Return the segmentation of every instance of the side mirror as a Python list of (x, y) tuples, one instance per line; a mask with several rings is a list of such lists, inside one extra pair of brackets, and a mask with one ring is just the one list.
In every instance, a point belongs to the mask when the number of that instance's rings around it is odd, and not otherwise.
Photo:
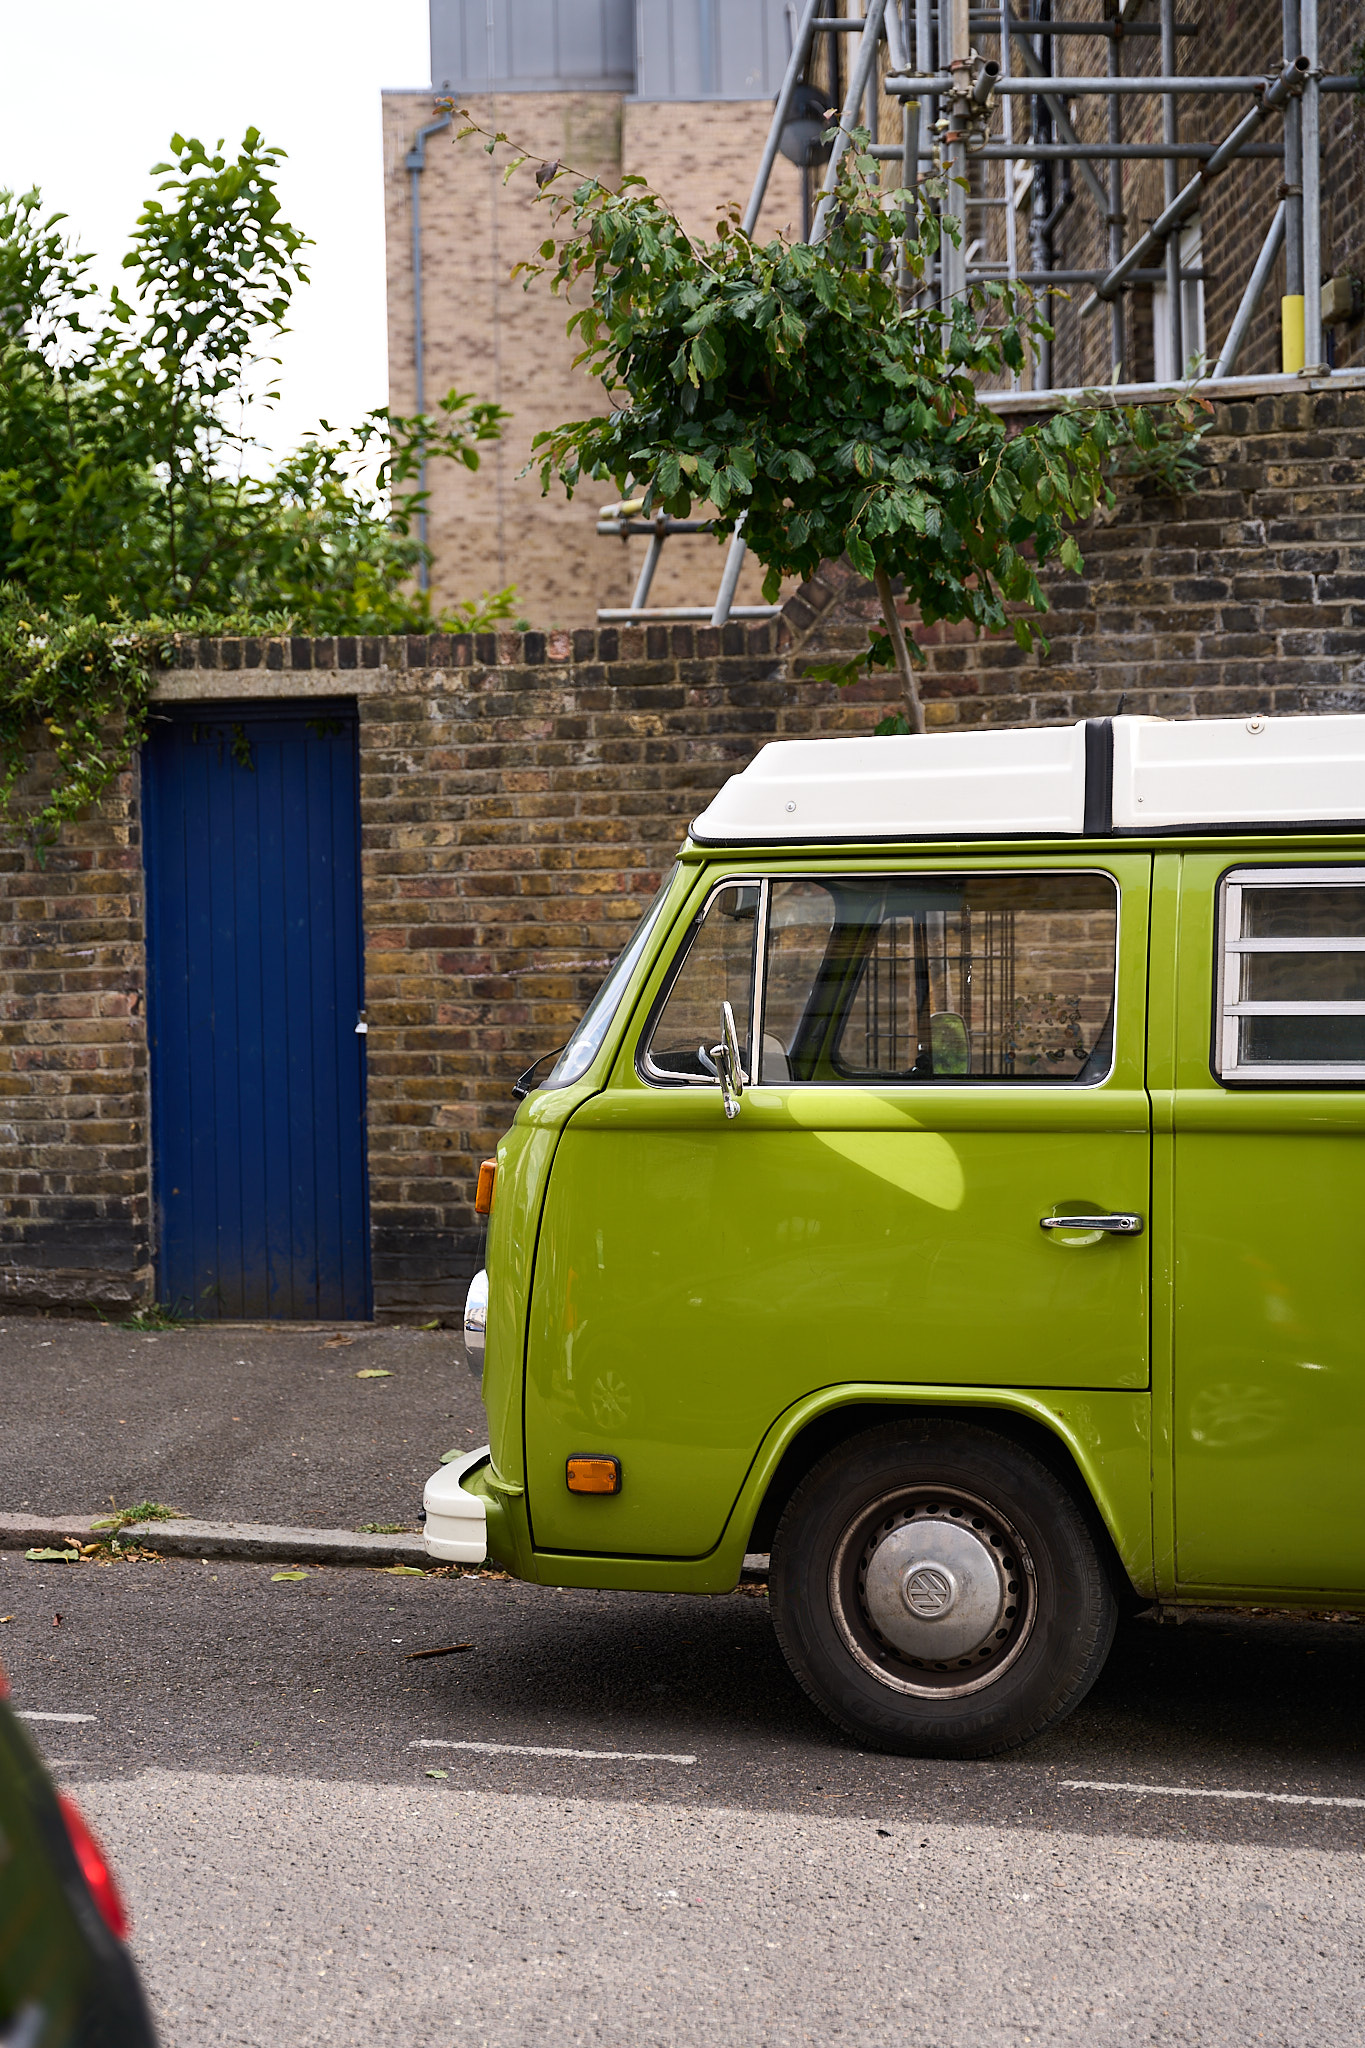
[(710, 1048), (709, 1064), (713, 1064), (721, 1090), (726, 1119), (730, 1120), (739, 1115), (745, 1080), (740, 1054), (736, 1025), (731, 1004), (727, 1001), (721, 1004), (722, 1037), (719, 1043)]

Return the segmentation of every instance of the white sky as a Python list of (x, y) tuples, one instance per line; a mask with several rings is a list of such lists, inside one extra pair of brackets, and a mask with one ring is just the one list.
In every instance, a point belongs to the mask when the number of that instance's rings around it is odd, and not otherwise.
[(50, 208), (66, 211), (76, 239), (99, 256), (101, 281), (114, 279), (134, 220), (155, 182), (147, 175), (176, 131), (235, 146), (249, 124), (289, 152), (278, 176), (283, 215), (317, 242), (308, 254), (313, 281), (296, 297), (291, 331), (281, 346), (281, 405), (252, 424), (263, 441), (282, 452), (321, 417), (344, 427), (387, 398), (380, 94), (383, 88), (420, 88), (429, 81), (427, 0), (72, 0), (0, 0), (0, 188), (40, 187)]

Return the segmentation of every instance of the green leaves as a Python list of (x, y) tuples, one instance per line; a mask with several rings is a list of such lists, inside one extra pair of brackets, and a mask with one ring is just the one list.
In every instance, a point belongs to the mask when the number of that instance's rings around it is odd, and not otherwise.
[[(0, 194), (0, 575), (31, 593), (33, 602), (106, 618), (276, 621), (285, 630), (339, 633), (469, 628), (466, 618), (437, 619), (412, 586), (424, 554), (420, 533), (429, 464), (444, 460), (476, 470), (482, 446), (498, 439), (508, 414), (468, 393), (450, 391), (428, 415), (405, 417), (377, 408), (348, 434), (323, 425), (280, 464), (264, 465), (241, 424), (244, 401), (273, 391), (276, 350), (295, 290), (306, 282), (306, 238), (282, 217), (274, 178), (283, 155), (249, 128), (236, 154), (176, 135), (123, 261), (130, 295), (100, 295), (86, 277), (89, 260), (64, 239), (60, 215), (43, 216), (39, 194)], [(480, 625), (512, 614), (513, 596), (505, 592), (473, 608)]]
[(274, 180), (282, 154), (249, 128), (236, 154), (176, 135), (123, 260), (127, 293), (101, 294), (87, 277), (90, 258), (75, 249), (37, 194), (0, 193), (0, 813), (9, 811), (22, 775), (45, 755), (46, 793), (9, 822), (41, 847), (110, 785), (142, 737), (150, 681), (176, 629), (340, 634), (483, 630), (515, 615), (515, 591), (491, 592), (437, 614), (414, 585), (426, 552), (420, 533), (430, 464), (448, 460), (473, 471), (509, 415), (469, 393), (450, 391), (429, 414), (405, 418), (380, 407), (347, 434), (323, 425), (283, 462), (265, 466), (241, 425), (244, 400), (273, 390), (275, 351), (296, 289), (306, 281), (306, 238), (282, 217)]
[[(583, 475), (652, 491), (655, 501), (708, 497), (723, 531), (744, 514), (746, 542), (765, 567), (765, 592), (844, 554), (865, 576), (894, 578), (924, 624), (961, 620), (991, 634), (1011, 629), (1005, 603), (1045, 609), (1035, 567), (1053, 556), (1078, 573), (1082, 558), (1066, 527), (1113, 497), (1106, 479), (1122, 452), (1163, 446), (1157, 426), (1086, 406), (1008, 424), (977, 393), (1026, 366), (1034, 341), (1050, 332), (1025, 291), (998, 284), (970, 290), (946, 319), (936, 306), (901, 308), (897, 264), (922, 277), (939, 241), (932, 186), (917, 219), (917, 239), (903, 242), (904, 210), (882, 194), (864, 136), (845, 158), (825, 243), (756, 243), (726, 223), (713, 241), (692, 242), (656, 196), (637, 182), (615, 192), (587, 179), (568, 197), (550, 194), (560, 239), (543, 243), (538, 271), (559, 291), (586, 281), (589, 298), (569, 318), (584, 344), (583, 363), (606, 384), (611, 410), (538, 436), (535, 453), (545, 487), (558, 477), (571, 492)], [(889, 623), (854, 667), (889, 665), (896, 655)], [(1179, 461), (1168, 455), (1164, 475), (1174, 480)], [(1026, 621), (1020, 645), (1036, 644)]]

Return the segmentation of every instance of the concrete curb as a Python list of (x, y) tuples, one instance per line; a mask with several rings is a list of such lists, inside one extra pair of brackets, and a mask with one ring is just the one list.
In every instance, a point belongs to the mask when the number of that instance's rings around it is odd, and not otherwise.
[[(120, 1532), (122, 1540), (167, 1556), (228, 1558), (265, 1562), (305, 1562), (385, 1566), (397, 1563), (431, 1566), (420, 1534), (393, 1535), (248, 1523), (212, 1523), (188, 1518), (131, 1525)], [(0, 1515), (0, 1548), (57, 1547), (74, 1542), (87, 1543), (104, 1533), (91, 1528), (97, 1517), (44, 1517)]]
[[(166, 1556), (237, 1559), (245, 1561), (383, 1566), (399, 1564), (433, 1567), (420, 1535), (392, 1535), (247, 1523), (210, 1523), (189, 1518), (131, 1525), (119, 1533), (124, 1540)], [(20, 1550), (88, 1543), (103, 1532), (93, 1530), (90, 1517), (42, 1518), (24, 1515), (0, 1515), (0, 1549)], [(749, 1554), (744, 1558), (740, 1584), (765, 1584), (769, 1575), (768, 1554)]]

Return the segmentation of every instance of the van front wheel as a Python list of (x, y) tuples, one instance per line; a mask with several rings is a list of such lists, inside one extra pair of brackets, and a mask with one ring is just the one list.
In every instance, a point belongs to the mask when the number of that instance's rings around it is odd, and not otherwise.
[(796, 1677), (823, 1712), (863, 1743), (889, 1751), (930, 1756), (988, 1757), (1030, 1740), (1068, 1713), (1092, 1686), (1108, 1654), (1117, 1618), (1114, 1592), (1083, 1517), (1070, 1493), (1037, 1457), (1001, 1435), (973, 1424), (910, 1417), (845, 1440), (815, 1465), (792, 1494), (774, 1538), (769, 1591), (778, 1639)]

